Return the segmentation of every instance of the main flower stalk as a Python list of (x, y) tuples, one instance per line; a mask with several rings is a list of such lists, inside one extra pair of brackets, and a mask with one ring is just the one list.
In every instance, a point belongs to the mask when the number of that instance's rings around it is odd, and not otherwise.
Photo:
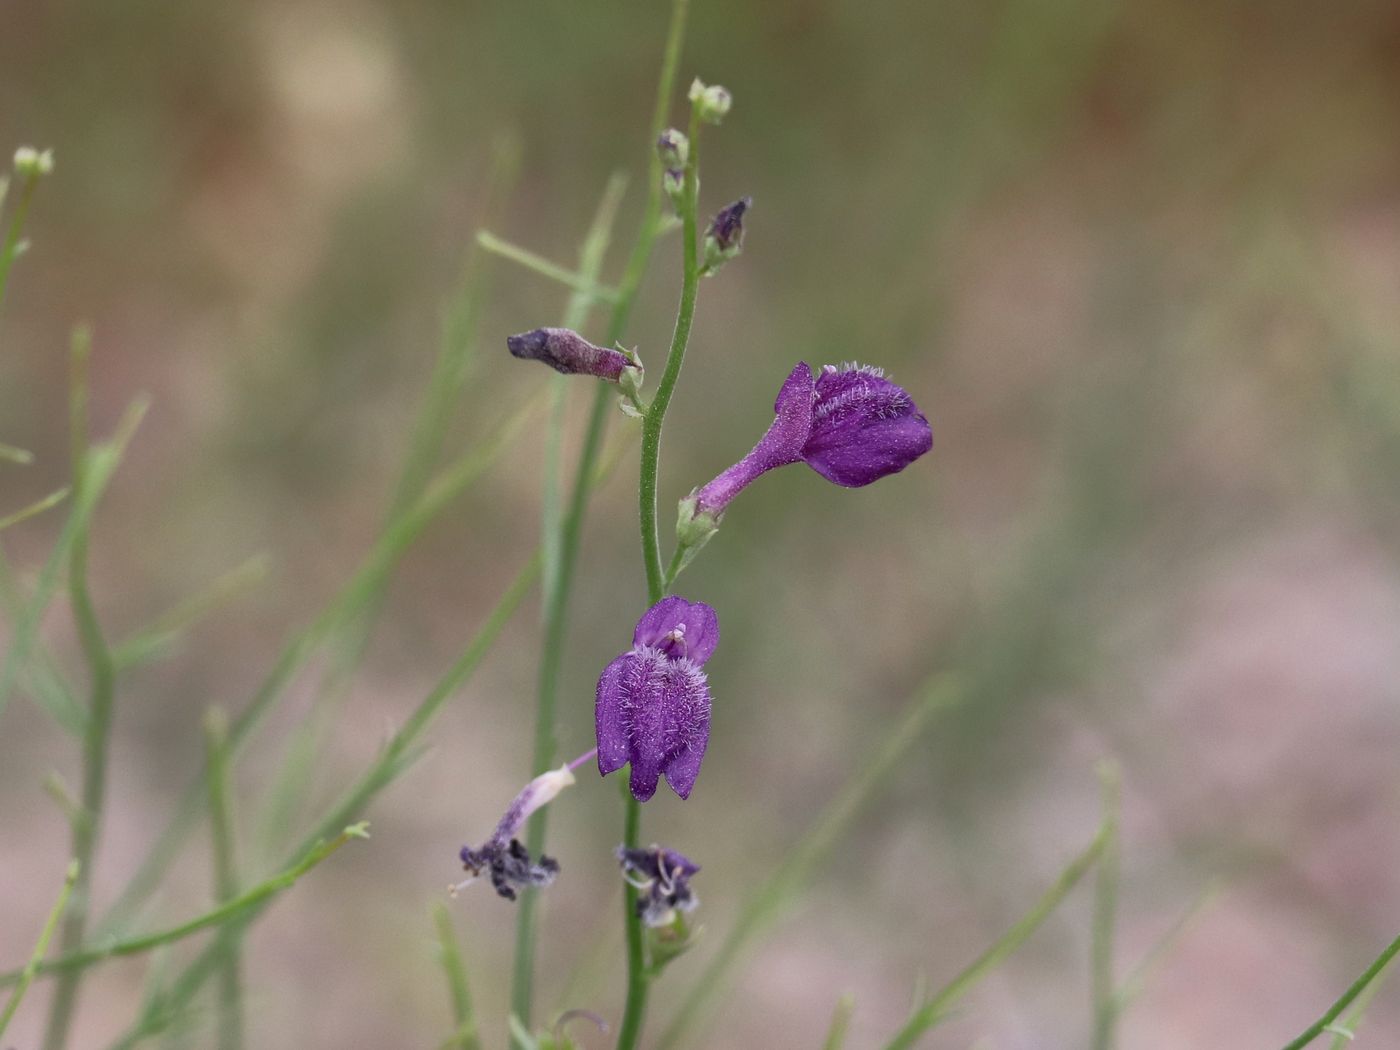
[[(665, 575), (660, 552), (657, 491), (661, 440), (664, 418), (678, 380), (693, 322), (700, 275), (697, 223), (699, 135), (698, 107), (692, 107), (689, 131), (689, 152), (684, 172), (683, 193), (678, 207), (682, 224), (683, 280), (676, 322), (666, 364), (654, 396), (643, 420), (640, 467), (639, 512), (642, 548), (650, 605), (665, 597)], [(627, 997), (616, 1050), (635, 1050), (640, 1037), (649, 989), (642, 920), (638, 911), (638, 889), (628, 884), (624, 896), (628, 973)], [(625, 789), (624, 846), (626, 850), (640, 848), (640, 803)]]

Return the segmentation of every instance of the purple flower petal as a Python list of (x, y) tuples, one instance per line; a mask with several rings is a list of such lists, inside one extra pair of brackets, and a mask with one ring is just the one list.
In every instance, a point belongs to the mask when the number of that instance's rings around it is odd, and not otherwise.
[(800, 461), (813, 426), (815, 387), (810, 367), (801, 361), (787, 377), (775, 402), (776, 418), (760, 441), (744, 458), (695, 493), (696, 513), (708, 512), (718, 516), (739, 491), (768, 470)]
[(640, 802), (651, 798), (663, 773), (677, 794), (685, 799), (693, 787), (707, 745), (711, 716), (711, 701), (706, 676), (698, 661), (682, 654), (694, 637), (700, 657), (709, 658), (718, 639), (717, 617), (709, 606), (672, 597), (654, 605), (637, 625), (635, 647), (610, 663), (599, 678), (595, 703), (599, 772), (605, 776), (630, 762), (630, 788)]
[(703, 665), (713, 653), (718, 643), (718, 618), (713, 608), (704, 603), (693, 603), (674, 595), (663, 599), (648, 610), (638, 622), (634, 635), (634, 645), (659, 648), (668, 656), (674, 658), (687, 657), (698, 665)]
[(801, 458), (826, 479), (845, 487), (860, 487), (900, 471), (932, 448), (932, 435), (927, 421), (904, 389), (886, 379), (878, 369), (852, 366), (839, 370), (827, 365), (815, 383), (816, 401), (811, 430)]
[(616, 658), (605, 669), (597, 686), (595, 704), (595, 725), (598, 748), (597, 761), (600, 774), (605, 776), (619, 769), (630, 760), (630, 747), (620, 682), (624, 669), (629, 662), (639, 658), (631, 651)]

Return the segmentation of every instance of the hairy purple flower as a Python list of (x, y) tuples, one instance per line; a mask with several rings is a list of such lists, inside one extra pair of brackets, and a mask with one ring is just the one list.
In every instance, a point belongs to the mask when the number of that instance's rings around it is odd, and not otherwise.
[(599, 772), (605, 776), (630, 763), (630, 791), (638, 801), (650, 800), (662, 775), (680, 798), (689, 798), (707, 746), (711, 719), (711, 697), (703, 667), (718, 643), (718, 619), (712, 607), (671, 595), (654, 605), (638, 620), (632, 649), (613, 660), (604, 670), (597, 685), (595, 708)]
[(586, 374), (612, 382), (619, 382), (625, 369), (639, 367), (631, 356), (618, 350), (599, 347), (590, 343), (577, 333), (568, 329), (546, 327), (507, 337), (509, 352), (516, 358), (540, 361), (562, 374)]
[(528, 818), (575, 781), (573, 770), (594, 757), (595, 751), (591, 751), (564, 766), (537, 776), (513, 799), (488, 840), (479, 847), (463, 846), (459, 855), (469, 877), (450, 888), (454, 895), (484, 873), (488, 874), (497, 894), (513, 901), (519, 887), (549, 885), (560, 870), (558, 861), (542, 854), (537, 862), (532, 860), (526, 848), (516, 837)]
[(902, 470), (932, 447), (930, 426), (905, 389), (885, 378), (881, 369), (857, 365), (825, 366), (815, 380), (807, 363), (798, 363), (786, 380), (775, 403), (775, 420), (758, 444), (740, 461), (691, 495), (682, 505), (682, 526), (708, 515), (710, 527), (737, 493), (765, 472), (801, 460), (830, 481), (846, 487), (860, 487)]
[(630, 849), (620, 846), (616, 852), (625, 879), (639, 891), (637, 906), (639, 916), (648, 927), (662, 927), (672, 924), (676, 911), (689, 912), (699, 905), (699, 901), (689, 886), (689, 879), (701, 869), (680, 852), (654, 845), (645, 849)]

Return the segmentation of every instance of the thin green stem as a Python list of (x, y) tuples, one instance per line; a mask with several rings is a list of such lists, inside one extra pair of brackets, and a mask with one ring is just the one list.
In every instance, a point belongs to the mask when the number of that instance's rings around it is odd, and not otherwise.
[(1359, 997), (1386, 969), (1391, 960), (1400, 952), (1400, 936), (1387, 945), (1381, 953), (1366, 969), (1361, 975), (1323, 1015), (1300, 1035), (1285, 1046), (1282, 1050), (1299, 1050), (1328, 1029), (1351, 1003)]
[[(331, 840), (318, 839), (288, 868), (202, 915), (164, 930), (103, 945), (92, 946), (61, 954), (39, 966), (35, 975), (66, 974), (82, 971), (95, 964), (110, 959), (142, 954), (159, 947), (179, 941), (200, 932), (241, 918), (264, 905), (273, 897), (292, 886), (302, 877), (352, 839), (368, 837), (366, 823), (347, 827)], [(12, 971), (0, 975), (0, 987), (16, 984), (24, 971)]]
[[(567, 626), (567, 615), (585, 505), (573, 504), (566, 516), (559, 511), (558, 463), (562, 447), (568, 378), (557, 375), (551, 383), (554, 405), (548, 428), (541, 545), (542, 557), (543, 640), (539, 669), (531, 775), (538, 775), (554, 765), (557, 751), (556, 732), (558, 686)], [(539, 894), (527, 888), (519, 900), (511, 994), (511, 1010), (528, 1029), (533, 1013), (534, 961)], [(579, 271), (589, 282), (597, 281), (627, 180), (617, 173), (610, 178), (580, 251)], [(583, 328), (594, 301), (589, 295), (576, 291), (566, 306), (562, 326), (572, 329)], [(547, 807), (534, 814), (527, 825), (526, 847), (533, 856), (543, 853), (547, 829)], [(594, 464), (580, 462), (578, 478), (586, 479)]]
[(1120, 867), (1119, 848), (1120, 776), (1116, 765), (1105, 760), (1099, 767), (1103, 802), (1105, 843), (1096, 873), (1093, 914), (1091, 954), (1092, 958), (1092, 1000), (1094, 1013), (1093, 1050), (1112, 1050), (1118, 1006), (1113, 969), (1113, 951)]
[(865, 761), (858, 765), (841, 789), (787, 853), (783, 861), (743, 904), (733, 926), (708, 964), (693, 984), (657, 1044), (658, 1050), (671, 1050), (696, 1032), (699, 1015), (721, 989), (747, 948), (776, 922), (831, 855), (905, 755), (920, 741), (935, 717), (961, 704), (967, 693), (950, 677), (938, 675), (923, 684)]
[(113, 658), (119, 670), (124, 670), (149, 660), (173, 645), (183, 632), (223, 604), (243, 594), (263, 581), (268, 574), (269, 560), (265, 555), (256, 555), (216, 578), (201, 590), (182, 600), (112, 647)]
[[(554, 750), (554, 717), (571, 598), (584, 522), (602, 447), (613, 390), (604, 384), (597, 384), (576, 468), (569, 505), (562, 521), (557, 548), (557, 574), (547, 594), (544, 628), (545, 643), (541, 654), (534, 769), (537, 774), (551, 763)], [(662, 205), (661, 162), (653, 147), (649, 155), (646, 204), (639, 230), (615, 297), (604, 345), (613, 345), (622, 339), (659, 231)], [(517, 921), (516, 950), (511, 999), (513, 1011), (528, 1023), (531, 1011), (534, 948), (536, 939), (536, 894), (527, 892), (521, 901)], [(678, 69), (689, 0), (674, 0), (658, 83), (651, 127), (652, 140), (665, 129)], [(533, 817), (526, 837), (532, 855), (543, 851), (547, 827), (545, 810)], [(588, 252), (584, 252), (579, 272), (589, 273)]]
[[(517, 409), (488, 439), (445, 469), (410, 510), (384, 529), (355, 573), (314, 620), (289, 640), (252, 698), (230, 727), (230, 753), (234, 758), (281, 698), (290, 682), (330, 635), (360, 614), (385, 587), (391, 571), (432, 520), (483, 473), (509, 447), (537, 407), (540, 399), (533, 399)], [(178, 801), (176, 810), (100, 926), (99, 933), (108, 934), (126, 924), (155, 889), (164, 873), (193, 829), (204, 807), (207, 770), (202, 770)]]
[(33, 463), (34, 459), (32, 452), (12, 445), (0, 443), (0, 461), (5, 461), (21, 465), (28, 465)]
[(835, 1008), (826, 1039), (823, 1044), (823, 1050), (841, 1050), (844, 1046), (855, 1004), (853, 995), (847, 994), (841, 997)]
[[(83, 742), (81, 816), (72, 826), (72, 854), (80, 868), (71, 899), (59, 932), (59, 953), (74, 951), (83, 943), (90, 909), (91, 867), (101, 829), (105, 800), (109, 746), (115, 695), (115, 667), (95, 611), (88, 586), (88, 527), (84, 527), (75, 535), (70, 554), (69, 594), (80, 645), (92, 681), (87, 724)], [(83, 492), (91, 466), (88, 433), (88, 365), (91, 349), (90, 332), (81, 328), (74, 331), (71, 356), (73, 373), (70, 400), (70, 427), (72, 434), (74, 488)], [(55, 987), (43, 1047), (47, 1050), (62, 1050), (66, 1045), (81, 982), (81, 972), (71, 971)]]
[[(239, 890), (235, 855), (234, 830), (228, 747), (228, 721), (223, 709), (215, 707), (207, 712), (204, 725), (207, 762), (209, 771), (209, 802), (215, 898), (218, 903), (224, 904), (237, 898)], [(218, 1050), (240, 1050), (243, 1042), (241, 959), (240, 945), (234, 944), (221, 960), (218, 989)]]
[(0, 517), (0, 531), (44, 512), (59, 503), (68, 496), (70, 491), (69, 487), (63, 487), (36, 501), (6, 516)]
[(537, 254), (503, 239), (484, 229), (477, 232), (477, 243), (485, 250), (514, 262), (532, 271), (572, 289), (590, 303), (594, 301), (613, 303), (619, 298), (618, 290), (598, 284), (596, 273), (590, 274), (581, 269), (577, 272), (568, 270), (551, 262)]
[(433, 908), (433, 917), (439, 943), (439, 956), (447, 982), (453, 1011), (454, 1033), (444, 1046), (453, 1050), (482, 1050), (466, 972), (449, 910), (439, 901)]
[(641, 537), (649, 600), (652, 604), (664, 597), (665, 583), (659, 544), (657, 492), (662, 431), (665, 416), (679, 377), (693, 322), (699, 281), (697, 221), (699, 130), (698, 111), (692, 108), (689, 139), (690, 148), (684, 175), (684, 192), (680, 207), (683, 230), (683, 282), (677, 316), (666, 364), (655, 394), (643, 420), (639, 498)]
[(925, 1032), (944, 1018), (965, 993), (1010, 956), (1048, 918), (1083, 877), (1100, 860), (1108, 842), (1108, 833), (1105, 825), (1085, 850), (1069, 864), (1054, 884), (1029, 912), (979, 957), (915, 1011), (908, 1021), (885, 1046), (884, 1050), (907, 1050), (915, 1045)]
[(21, 186), (18, 199), (3, 246), (0, 250), (0, 306), (3, 306), (10, 270), (14, 261), (22, 252), (22, 232), (35, 191), (42, 176), (37, 173), (26, 176)]
[[(645, 954), (644, 931), (638, 912), (639, 891), (629, 883), (624, 886), (623, 906), (628, 978), (626, 1003), (617, 1041), (618, 1050), (630, 1050), (637, 1045), (645, 1017), (645, 1011), (650, 979), (647, 969)], [(624, 780), (621, 784), (624, 795), (624, 848), (637, 849), (640, 843), (640, 806)]]
[(1355, 1037), (1355, 1030), (1363, 1018), (1373, 998), (1380, 990), (1394, 963), (1393, 958), (1354, 1001), (1352, 1008), (1340, 1022), (1334, 1022), (1324, 1030), (1334, 1033), (1329, 1050), (1345, 1050)]
[(61, 918), (65, 912), (79, 874), (78, 861), (71, 861), (68, 866), (63, 887), (42, 929), (28, 962), (14, 981), (15, 988), (0, 1017), (0, 1037), (3, 1035), (40, 968), (50, 940)]

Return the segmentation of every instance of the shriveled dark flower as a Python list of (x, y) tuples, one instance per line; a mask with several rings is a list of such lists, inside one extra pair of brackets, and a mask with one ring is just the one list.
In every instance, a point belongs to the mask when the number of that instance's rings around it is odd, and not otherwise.
[(903, 469), (933, 447), (930, 425), (906, 391), (885, 377), (882, 370), (868, 366), (825, 366), (815, 380), (807, 363), (798, 363), (786, 380), (775, 403), (775, 420), (758, 444), (742, 459), (682, 502), (682, 521), (708, 519), (712, 524), (741, 489), (772, 468), (802, 461), (831, 482), (847, 487), (862, 487)]
[(679, 797), (689, 798), (708, 743), (711, 715), (711, 697), (703, 667), (718, 643), (718, 619), (712, 607), (671, 595), (654, 605), (638, 620), (632, 649), (613, 660), (604, 670), (597, 685), (595, 708), (599, 772), (605, 776), (631, 763), (629, 789), (638, 801), (651, 799), (662, 774)]
[(638, 913), (647, 927), (659, 927), (671, 925), (676, 911), (689, 912), (700, 902), (689, 885), (689, 879), (701, 869), (678, 851), (653, 845), (644, 849), (617, 848), (617, 855), (625, 879), (639, 891)]
[(702, 273), (712, 274), (741, 251), (743, 245), (744, 229), (743, 221), (745, 213), (752, 207), (752, 198), (744, 197), (722, 209), (715, 216), (708, 227), (704, 242), (704, 258)]
[(574, 770), (594, 757), (593, 750), (567, 764), (535, 777), (511, 802), (489, 839), (479, 847), (463, 846), (459, 855), (469, 877), (450, 888), (453, 896), (485, 873), (499, 896), (512, 900), (516, 899), (518, 888), (550, 885), (561, 868), (555, 859), (542, 854), (537, 862), (531, 858), (527, 849), (516, 837), (530, 815), (553, 799), (563, 789), (575, 783)]
[(577, 333), (569, 329), (546, 327), (507, 337), (509, 352), (516, 358), (539, 361), (563, 374), (586, 374), (611, 382), (619, 382), (626, 368), (640, 369), (634, 358), (619, 350), (600, 347), (590, 343)]

